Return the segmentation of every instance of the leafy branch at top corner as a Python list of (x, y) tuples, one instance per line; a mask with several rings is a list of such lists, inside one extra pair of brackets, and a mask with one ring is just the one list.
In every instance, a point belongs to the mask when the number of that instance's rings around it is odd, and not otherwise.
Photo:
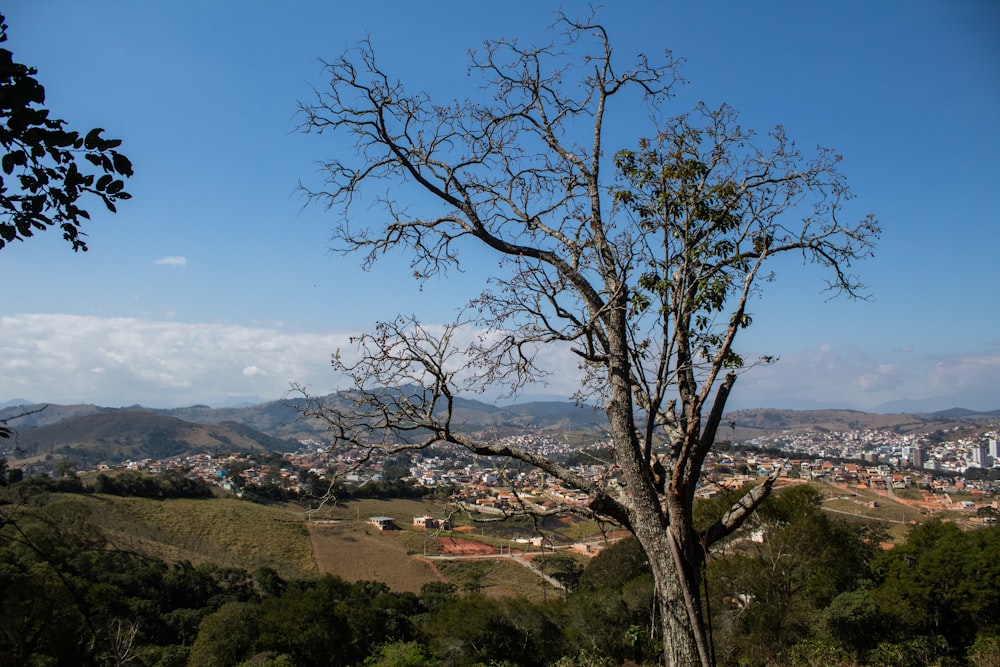
[[(116, 150), (122, 141), (103, 137), (103, 128), (94, 128), (84, 134), (66, 129), (66, 120), (50, 117), (50, 111), (44, 107), (46, 91), (35, 77), (37, 69), (15, 61), (10, 50), (0, 47), (0, 143), (3, 149), (0, 158), (0, 250), (15, 239), (22, 241), (49, 227), (58, 227), (75, 251), (86, 251), (88, 247), (81, 226), (91, 215), (80, 203), (86, 195), (98, 197), (111, 212), (117, 212), (117, 202), (132, 198), (125, 188), (124, 178), (133, 177), (133, 166), (128, 158)], [(0, 14), (0, 43), (6, 42), (6, 23)]]

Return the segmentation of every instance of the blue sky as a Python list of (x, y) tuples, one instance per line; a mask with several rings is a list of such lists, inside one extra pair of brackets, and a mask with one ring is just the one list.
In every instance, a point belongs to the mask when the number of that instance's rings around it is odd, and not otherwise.
[[(418, 314), (426, 322), (448, 322), (488, 274), (489, 261), (462, 276), (416, 285), (402, 257), (362, 272), (359, 259), (329, 253), (333, 212), (303, 207), (297, 183), (320, 184), (315, 162), (349, 148), (345, 141), (294, 133), (296, 103), (325, 83), (317, 57), (333, 58), (369, 34), (384, 68), (415, 88), (452, 100), (470, 93), (466, 51), (499, 36), (537, 44), (561, 3), (523, 0), (502, 3), (384, 2), (78, 2), (45, 0), (13, 3), (5, 9), (14, 59), (38, 68), (51, 111), (79, 130), (102, 126), (132, 160), (137, 173), (127, 186), (133, 197), (112, 217), (94, 203), (87, 231), (91, 252), (74, 254), (55, 231), (9, 246), (0, 255), (0, 402), (7, 399), (164, 407), (197, 403), (217, 405), (278, 399), (296, 382), (319, 394), (339, 386), (327, 360), (350, 336), (400, 312)], [(599, 13), (622, 58), (669, 49), (687, 60), (682, 73), (690, 82), (672, 104), (682, 113), (695, 101), (728, 102), (741, 112), (744, 124), (764, 132), (780, 122), (801, 147), (831, 146), (844, 155), (842, 166), (857, 196), (851, 214), (876, 213), (884, 231), (875, 259), (859, 267), (873, 294), (872, 302), (826, 301), (818, 274), (793, 264), (781, 268), (739, 346), (747, 355), (777, 354), (780, 363), (742, 376), (731, 400), (732, 407), (851, 407), (861, 409), (1000, 409), (999, 214), (995, 204), (1000, 146), (1000, 4), (993, 2), (670, 2), (610, 1)], [(570, 362), (538, 395), (568, 395), (572, 379)], [(609, 136), (624, 145), (633, 138), (624, 129)], [(584, 3), (562, 2), (567, 13), (585, 11)], [(567, 360), (553, 354), (556, 371)]]

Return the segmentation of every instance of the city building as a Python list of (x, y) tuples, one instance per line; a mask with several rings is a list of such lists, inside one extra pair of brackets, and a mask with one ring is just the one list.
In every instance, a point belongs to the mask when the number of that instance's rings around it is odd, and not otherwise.
[(985, 468), (989, 466), (989, 463), (987, 455), (987, 449), (986, 445), (980, 444), (973, 444), (970, 450), (970, 460), (969, 465), (976, 467)]

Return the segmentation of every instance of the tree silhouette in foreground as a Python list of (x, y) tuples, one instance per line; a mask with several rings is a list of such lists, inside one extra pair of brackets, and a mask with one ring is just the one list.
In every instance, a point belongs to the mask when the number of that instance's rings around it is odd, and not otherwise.
[[(482, 293), (450, 326), (428, 326), (414, 316), (400, 316), (357, 338), (357, 355), (334, 355), (333, 366), (352, 385), (336, 401), (310, 400), (305, 414), (326, 420), (336, 445), (402, 451), (448, 441), (475, 454), (523, 460), (589, 496), (586, 508), (560, 508), (616, 521), (636, 535), (651, 563), (662, 624), (665, 662), (672, 665), (711, 664), (698, 590), (707, 549), (739, 528), (767, 494), (774, 478), (757, 485), (705, 530), (694, 529), (692, 508), (702, 465), (716, 438), (724, 408), (739, 371), (770, 359), (744, 360), (733, 347), (738, 333), (752, 323), (748, 306), (772, 278), (771, 260), (792, 253), (827, 270), (829, 289), (856, 298), (862, 288), (851, 265), (870, 254), (880, 229), (871, 215), (851, 224), (840, 219), (850, 193), (832, 152), (820, 148), (812, 158), (803, 156), (779, 126), (762, 139), (742, 128), (732, 108), (703, 106), (667, 120), (662, 109), (680, 80), (675, 59), (667, 52), (659, 65), (642, 56), (626, 70), (613, 59), (611, 41), (602, 26), (560, 16), (552, 43), (535, 49), (501, 39), (471, 54), (470, 72), (483, 78), (483, 94), (475, 99), (441, 102), (408, 90), (380, 68), (370, 42), (324, 65), (330, 84), (301, 106), (303, 132), (354, 137), (355, 150), (324, 161), (325, 186), (306, 192), (310, 199), (344, 212), (334, 234), (339, 251), (363, 253), (365, 266), (400, 248), (411, 254), (414, 276), (424, 280), (492, 252), (499, 268)], [(573, 350), (583, 376), (576, 399), (602, 404), (613, 442), (614, 474), (600, 479), (586, 476), (537, 453), (502, 441), (484, 441), (459, 431), (454, 408), (458, 392), (518, 391), (545, 378), (539, 357), (557, 348)], [(608, 157), (603, 135), (612, 121), (634, 129), (648, 117), (648, 139)], [(659, 460), (666, 476), (660, 494), (651, 468)], [(373, 223), (372, 204), (385, 214)]]
[[(91, 215), (78, 204), (85, 195), (97, 196), (111, 212), (116, 212), (116, 202), (129, 199), (122, 179), (133, 176), (133, 167), (128, 158), (115, 150), (122, 141), (102, 138), (103, 128), (93, 128), (84, 135), (65, 129), (66, 121), (50, 117), (49, 110), (41, 107), (45, 102), (45, 89), (34, 77), (36, 69), (14, 61), (12, 51), (0, 47), (0, 143), (4, 151), (0, 163), (0, 249), (13, 240), (23, 240), (48, 227), (58, 226), (75, 251), (87, 251), (87, 245), (79, 228)], [(6, 24), (0, 14), (0, 43), (6, 42)]]

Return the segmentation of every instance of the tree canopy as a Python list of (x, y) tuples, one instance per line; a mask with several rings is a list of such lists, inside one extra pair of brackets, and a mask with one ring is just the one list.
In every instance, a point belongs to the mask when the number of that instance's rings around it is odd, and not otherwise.
[[(37, 69), (15, 61), (10, 50), (0, 47), (0, 143), (4, 151), (0, 163), (0, 250), (13, 240), (24, 240), (49, 227), (58, 227), (75, 251), (87, 251), (87, 244), (80, 226), (91, 216), (80, 202), (88, 196), (98, 197), (110, 212), (117, 212), (116, 203), (130, 198), (123, 179), (133, 176), (133, 168), (129, 159), (117, 150), (121, 140), (103, 138), (103, 128), (95, 128), (83, 133), (67, 129), (67, 121), (50, 116), (50, 111), (45, 108), (45, 89), (35, 77)], [(7, 41), (6, 24), (0, 14), (0, 43)]]

